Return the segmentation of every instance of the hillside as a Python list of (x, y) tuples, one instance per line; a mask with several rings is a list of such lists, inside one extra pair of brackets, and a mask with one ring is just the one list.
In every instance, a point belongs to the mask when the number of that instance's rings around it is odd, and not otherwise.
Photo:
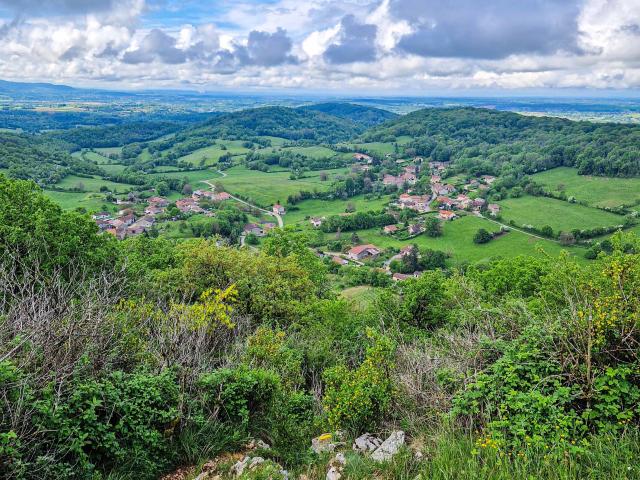
[(575, 122), (558, 118), (529, 116), (486, 109), (466, 108), (426, 109), (416, 111), (371, 129), (361, 136), (363, 142), (389, 142), (400, 136), (411, 136), (414, 140), (406, 146), (416, 154), (446, 161), (451, 160), (469, 170), (495, 174), (513, 169), (531, 173), (559, 166), (574, 166), (583, 174), (618, 176), (640, 175), (640, 127), (620, 124), (598, 124), (587, 122)]
[(333, 103), (322, 103), (301, 107), (299, 109), (321, 112), (336, 117), (351, 121), (362, 127), (369, 127), (377, 125), (398, 117), (398, 115), (392, 112), (378, 108), (348, 103), (331, 102)]

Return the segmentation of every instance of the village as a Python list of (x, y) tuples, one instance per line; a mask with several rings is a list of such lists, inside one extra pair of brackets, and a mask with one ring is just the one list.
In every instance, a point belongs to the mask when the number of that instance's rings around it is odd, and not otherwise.
[[(386, 208), (398, 221), (381, 227), (381, 234), (403, 241), (408, 241), (426, 232), (428, 223), (453, 221), (462, 215), (469, 215), (498, 217), (500, 210), (499, 205), (488, 202), (481, 196), (497, 178), (487, 175), (465, 181), (451, 181), (447, 171), (449, 163), (435, 161), (427, 162), (416, 156), (409, 165), (404, 165), (398, 175), (380, 174), (380, 180), (386, 189), (393, 189), (397, 192)], [(283, 224), (282, 218), (286, 213), (286, 207), (277, 202), (269, 210), (265, 210), (238, 199), (228, 192), (199, 189), (188, 195), (172, 201), (164, 197), (155, 195), (145, 199), (132, 195), (125, 200), (116, 200), (121, 209), (113, 216), (106, 212), (94, 213), (93, 218), (100, 230), (121, 240), (128, 237), (155, 233), (160, 223), (173, 222), (196, 215), (215, 217), (215, 208), (223, 202), (234, 201), (245, 210), (253, 213), (256, 219), (244, 225), (239, 243), (244, 246), (246, 237), (262, 238), (279, 225), (271, 219), (276, 219)], [(340, 265), (362, 266), (379, 258), (386, 250), (373, 244), (354, 245), (347, 251), (330, 254), (331, 261)], [(393, 261), (402, 261), (405, 256), (412, 253), (413, 245), (405, 245), (398, 253), (383, 261), (382, 269), (397, 281), (420, 275), (418, 271), (411, 274), (393, 273), (390, 267)], [(370, 171), (373, 167), (373, 158), (365, 153), (354, 153), (352, 172)], [(326, 217), (313, 216), (308, 219), (311, 229), (320, 229)], [(416, 193), (416, 183), (428, 176), (428, 189), (421, 188), (422, 193)], [(408, 221), (400, 221), (402, 210), (412, 211)], [(325, 256), (319, 249), (317, 254)]]

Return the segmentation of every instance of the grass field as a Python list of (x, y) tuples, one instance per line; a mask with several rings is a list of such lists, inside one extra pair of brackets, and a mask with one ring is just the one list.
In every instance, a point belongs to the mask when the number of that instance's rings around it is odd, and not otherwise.
[(298, 224), (303, 224), (307, 222), (306, 217), (320, 217), (340, 214), (344, 213), (348, 204), (352, 204), (355, 208), (357, 213), (372, 210), (379, 210), (385, 207), (390, 200), (390, 196), (384, 196), (378, 199), (366, 200), (363, 195), (359, 195), (346, 200), (333, 200), (329, 201), (316, 199), (306, 200), (295, 205), (299, 210), (291, 210), (285, 215), (284, 219), (285, 225)]
[(204, 169), (206, 170), (185, 171), (162, 173), (149, 174), (150, 177), (155, 178), (160, 177), (182, 179), (186, 178), (192, 185), (194, 189), (200, 188), (204, 188), (205, 186), (199, 183), (203, 180), (211, 180), (218, 179), (220, 176), (212, 169)]
[(532, 175), (535, 181), (546, 186), (551, 192), (558, 192), (562, 190), (569, 196), (574, 196), (577, 200), (582, 201), (594, 206), (611, 208), (626, 204), (632, 204), (640, 201), (640, 178), (614, 178), (577, 175), (577, 169), (566, 167), (560, 167)]
[(118, 208), (113, 204), (104, 201), (104, 194), (92, 192), (85, 193), (63, 192), (48, 190), (43, 190), (43, 194), (58, 204), (62, 208), (66, 210), (72, 210), (80, 207), (85, 208), (88, 212), (92, 212), (104, 210), (115, 212)]
[(569, 231), (573, 229), (584, 229), (622, 224), (624, 220), (622, 216), (585, 206), (545, 197), (524, 196), (519, 198), (512, 198), (500, 202), (502, 219), (507, 223), (512, 220), (519, 226), (525, 224), (532, 225), (538, 229), (548, 224), (556, 231)]
[[(514, 230), (486, 244), (478, 245), (473, 242), (473, 236), (480, 227), (493, 232), (498, 230), (499, 226), (484, 219), (473, 216), (465, 216), (444, 224), (444, 234), (440, 237), (432, 238), (423, 234), (408, 241), (399, 241), (392, 237), (383, 235), (379, 229), (371, 229), (358, 232), (359, 237), (363, 243), (372, 243), (380, 247), (392, 247), (400, 248), (408, 244), (416, 244), (420, 247), (430, 248), (443, 251), (451, 255), (451, 263), (458, 264), (464, 262), (485, 262), (495, 257), (513, 257), (521, 254), (530, 255), (544, 255), (538, 249), (542, 248), (547, 254), (557, 255), (564, 249), (558, 244), (551, 241), (537, 239), (525, 234)], [(566, 250), (576, 252), (577, 258), (582, 258), (583, 250), (575, 247)]]
[[(242, 147), (242, 141), (219, 141), (217, 144), (212, 146), (203, 148), (181, 157), (177, 160), (186, 162), (195, 165), (200, 165), (201, 159), (205, 159), (205, 165), (212, 165), (217, 163), (220, 157), (228, 153), (234, 155), (243, 154), (249, 152), (248, 148)], [(221, 148), (222, 143), (226, 146), (226, 150)]]
[(304, 191), (322, 190), (328, 188), (335, 175), (347, 173), (347, 169), (326, 170), (329, 175), (328, 181), (321, 181), (319, 177), (320, 172), (308, 172), (305, 178), (298, 180), (289, 180), (289, 172), (271, 172), (267, 173), (254, 170), (249, 170), (241, 166), (236, 166), (225, 171), (227, 177), (216, 176), (215, 181), (221, 183), (230, 193), (239, 194), (251, 199), (257, 204), (267, 206), (279, 201), (284, 203), (289, 195)]
[(94, 148), (94, 150), (101, 154), (105, 156), (112, 154), (116, 154), (118, 155), (122, 152), (122, 147), (105, 147), (101, 148)]
[(101, 167), (108, 175), (112, 175), (121, 173), (126, 167), (125, 165), (113, 163), (109, 163), (111, 164), (104, 164), (100, 165), (100, 169)]
[(126, 184), (112, 182), (98, 177), (86, 178), (73, 175), (68, 175), (55, 185), (66, 189), (78, 187), (81, 183), (84, 187), (84, 190), (88, 192), (99, 192), (101, 186), (106, 186), (109, 191), (116, 193), (123, 193), (128, 191), (134, 186)]

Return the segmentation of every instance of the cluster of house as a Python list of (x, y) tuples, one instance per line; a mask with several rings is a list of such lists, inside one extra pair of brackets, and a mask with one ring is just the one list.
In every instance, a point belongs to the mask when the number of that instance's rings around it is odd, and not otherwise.
[(190, 197), (186, 197), (176, 200), (176, 208), (181, 212), (187, 214), (191, 213), (196, 214), (212, 214), (200, 206), (200, 202), (206, 199), (212, 201), (219, 202), (231, 199), (231, 195), (226, 192), (217, 193), (206, 190), (195, 190)]
[[(340, 265), (345, 265), (349, 263), (349, 260), (356, 261), (360, 261), (370, 259), (374, 259), (382, 253), (382, 249), (379, 248), (372, 244), (365, 244), (356, 246), (350, 249), (347, 253), (348, 260), (344, 258), (337, 256), (332, 257), (332, 261)], [(390, 273), (389, 269), (390, 263), (394, 260), (402, 260), (403, 257), (411, 253), (414, 247), (411, 245), (407, 245), (401, 249), (399, 253), (390, 258), (386, 263), (385, 270)], [(394, 273), (391, 278), (395, 281), (401, 281), (410, 278), (416, 278), (420, 276), (422, 272), (417, 271), (411, 274)]]
[(161, 197), (152, 197), (148, 199), (148, 204), (144, 210), (144, 215), (138, 218), (132, 210), (126, 209), (119, 212), (117, 217), (113, 218), (108, 212), (101, 212), (92, 216), (100, 230), (111, 234), (119, 239), (123, 239), (128, 236), (132, 236), (139, 235), (151, 229), (156, 221), (156, 216), (164, 213), (165, 209), (169, 204), (168, 200)]
[(416, 165), (409, 165), (404, 167), (403, 173), (397, 176), (385, 174), (383, 178), (383, 183), (385, 186), (389, 185), (393, 185), (399, 187), (406, 185), (413, 185), (416, 183), (418, 170)]
[(373, 162), (373, 158), (369, 155), (362, 153), (354, 153), (353, 155), (353, 159), (358, 162), (368, 164), (372, 164)]

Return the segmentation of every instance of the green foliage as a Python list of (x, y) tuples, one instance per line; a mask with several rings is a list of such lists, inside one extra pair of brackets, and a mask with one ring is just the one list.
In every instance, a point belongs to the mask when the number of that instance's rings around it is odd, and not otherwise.
[(566, 448), (582, 438), (586, 430), (584, 423), (572, 406), (576, 393), (574, 388), (564, 385), (562, 378), (562, 367), (544, 348), (545, 342), (537, 331), (528, 331), (525, 338), (507, 346), (502, 356), (454, 399), (453, 415), (477, 416), (485, 430), (482, 444), (516, 448), (524, 443), (546, 448), (559, 446)]
[(482, 244), (487, 243), (491, 240), (493, 239), (493, 235), (490, 233), (485, 229), (481, 228), (476, 233), (473, 238), (474, 243), (478, 244)]
[(403, 282), (401, 293), (403, 302), (402, 305), (401, 318), (408, 324), (422, 328), (434, 328), (445, 323), (447, 316), (447, 295), (445, 279), (442, 273), (438, 271), (427, 271), (416, 279), (409, 279)]
[(357, 433), (370, 430), (380, 423), (390, 403), (393, 389), (389, 371), (392, 365), (395, 346), (391, 339), (372, 330), (368, 330), (367, 335), (371, 343), (367, 348), (364, 360), (356, 369), (350, 369), (344, 366), (338, 366), (327, 370), (323, 373), (327, 388), (322, 402), (327, 413), (329, 425), (334, 429), (346, 429), (352, 432)]

